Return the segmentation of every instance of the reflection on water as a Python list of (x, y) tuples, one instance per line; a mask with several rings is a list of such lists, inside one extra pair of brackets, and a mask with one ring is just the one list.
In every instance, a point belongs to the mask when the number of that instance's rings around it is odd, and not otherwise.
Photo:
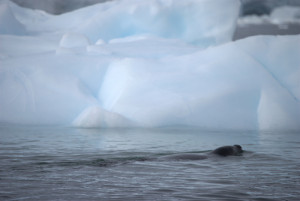
[[(64, 128), (22, 128), (0, 127), (0, 200), (144, 200), (297, 200), (300, 196), (300, 172), (299, 168), (300, 164), (299, 152), (300, 148), (300, 133), (294, 132), (263, 132), (259, 133), (250, 131), (207, 131), (196, 129), (80, 129)], [(202, 155), (206, 155), (212, 150), (219, 146), (241, 144), (246, 151), (242, 156), (219, 157), (210, 155), (202, 160), (175, 160), (169, 155), (190, 153)]]

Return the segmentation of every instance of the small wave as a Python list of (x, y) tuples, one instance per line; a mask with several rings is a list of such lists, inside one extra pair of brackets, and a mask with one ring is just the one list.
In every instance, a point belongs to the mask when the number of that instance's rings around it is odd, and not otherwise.
[(49, 161), (45, 161), (35, 162), (31, 165), (37, 166), (52, 167), (68, 167), (87, 166), (104, 167), (108, 167), (116, 165), (128, 163), (130, 162), (143, 161), (149, 160), (150, 159), (146, 157), (136, 156), (131, 156), (129, 157), (109, 158), (102, 158), (78, 160), (67, 160)]

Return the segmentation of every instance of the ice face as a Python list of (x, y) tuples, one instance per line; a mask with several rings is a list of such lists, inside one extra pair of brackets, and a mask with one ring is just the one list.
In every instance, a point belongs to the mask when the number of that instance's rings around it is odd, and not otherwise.
[(3, 34), (10, 35), (21, 35), (25, 34), (25, 27), (15, 18), (11, 9), (9, 5), (4, 3), (0, 1), (0, 34), (3, 35)]
[[(123, 115), (134, 121), (147, 126), (158, 126), (184, 124), (194, 126), (228, 128), (262, 128), (267, 129), (284, 127), (288, 122), (289, 128), (299, 128), (297, 120), (300, 114), (299, 105), (299, 59), (295, 59), (300, 51), (298, 46), (299, 36), (277, 37), (267, 36), (263, 37), (255, 37), (179, 57), (164, 58), (164, 60), (150, 60), (127, 58), (112, 63), (108, 69), (99, 93), (99, 99), (105, 108)], [(291, 50), (294, 60), (283, 60)], [(283, 123), (282, 117), (287, 122)]]
[[(186, 42), (196, 44), (203, 47), (214, 45), (226, 42), (231, 39), (234, 29), (239, 9), (239, 2), (234, 0), (227, 1), (195, 0), (175, 1), (177, 0), (151, 0), (145, 1), (128, 0), (113, 2), (114, 6), (103, 6), (99, 12), (89, 19), (83, 22), (81, 26), (75, 30), (88, 36), (93, 42), (100, 38), (108, 41), (114, 38), (121, 38), (136, 35), (145, 34), (150, 34), (161, 37), (168, 38), (178, 38)], [(217, 8), (222, 8), (221, 10)]]
[[(0, 34), (0, 123), (39, 125), (71, 125), (79, 127), (120, 127), (143, 126), (148, 127), (171, 126), (192, 126), (217, 129), (290, 129), (299, 130), (300, 108), (300, 45), (300, 36), (257, 36), (233, 42), (230, 41), (238, 11), (238, 1), (200, 0), (177, 1), (173, 0), (165, 1), (154, 0), (146, 1), (133, 0), (117, 1), (96, 5), (58, 16), (54, 16), (36, 11), (21, 8), (8, 1), (1, 0), (0, 5), (0, 17), (1, 23), (16, 22), (11, 32)], [(16, 27), (24, 27), (25, 32), (17, 31)]]
[(149, 34), (165, 38), (178, 38), (186, 42), (196, 44), (203, 47), (220, 44), (231, 40), (236, 24), (235, 22), (238, 16), (240, 4), (238, 0), (223, 0), (219, 1), (215, 0), (187, 0), (183, 1), (173, 0), (151, 0), (145, 1), (131, 0), (113, 1), (88, 7), (72, 12), (57, 16), (47, 15), (38, 11), (28, 12), (28, 8), (20, 11), (20, 8), (13, 3), (2, 0), (1, 7), (9, 7), (7, 8), (2, 8), (3, 12), (12, 9), (17, 20), (26, 24), (26, 28), (31, 32), (60, 31), (64, 33), (66, 30), (81, 33), (88, 37), (88, 39), (94, 43), (100, 39), (107, 41), (116, 38), (121, 38), (134, 35)]

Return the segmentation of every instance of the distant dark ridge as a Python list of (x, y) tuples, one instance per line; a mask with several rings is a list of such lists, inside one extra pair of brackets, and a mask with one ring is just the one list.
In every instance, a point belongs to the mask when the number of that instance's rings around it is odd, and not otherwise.
[(241, 0), (242, 4), (241, 13), (242, 16), (249, 15), (266, 15), (270, 14), (273, 9), (277, 7), (286, 5), (293, 6), (300, 6), (300, 1), (298, 0)]
[(237, 26), (236, 30), (234, 34), (233, 40), (236, 40), (244, 38), (251, 36), (260, 35), (296, 35), (300, 34), (300, 24), (294, 23), (285, 24), (283, 27), (279, 25), (273, 24), (268, 24), (264, 23), (266, 24), (254, 24), (246, 26)]

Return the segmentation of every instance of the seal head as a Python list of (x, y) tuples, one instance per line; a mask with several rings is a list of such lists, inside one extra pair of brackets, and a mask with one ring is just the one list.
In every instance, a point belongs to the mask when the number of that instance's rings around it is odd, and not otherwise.
[(233, 156), (241, 155), (243, 152), (243, 150), (241, 146), (239, 145), (234, 145), (232, 146), (226, 146), (220, 147), (214, 150), (212, 153), (215, 154), (222, 156), (226, 156), (235, 155)]

